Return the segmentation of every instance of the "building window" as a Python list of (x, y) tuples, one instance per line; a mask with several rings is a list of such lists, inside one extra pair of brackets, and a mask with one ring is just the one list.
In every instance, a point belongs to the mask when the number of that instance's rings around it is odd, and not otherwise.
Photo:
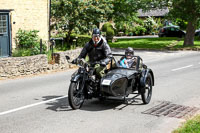
[(7, 32), (7, 16), (5, 15), (0, 15), (0, 34), (7, 34), (8, 30)]

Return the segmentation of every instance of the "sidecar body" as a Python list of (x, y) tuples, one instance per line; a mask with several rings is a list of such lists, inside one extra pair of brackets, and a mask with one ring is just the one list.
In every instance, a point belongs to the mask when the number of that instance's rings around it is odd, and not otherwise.
[(111, 66), (109, 70), (105, 76), (101, 79), (100, 90), (103, 96), (108, 97), (126, 97), (130, 94), (135, 94), (142, 95), (142, 99), (144, 103), (149, 103), (152, 93), (152, 86), (154, 86), (154, 75), (152, 70), (145, 65), (143, 63), (142, 59), (138, 56), (134, 56), (135, 60), (135, 65), (131, 68), (123, 68), (120, 64), (120, 59), (125, 55), (117, 54), (113, 54), (113, 58), (111, 62)]

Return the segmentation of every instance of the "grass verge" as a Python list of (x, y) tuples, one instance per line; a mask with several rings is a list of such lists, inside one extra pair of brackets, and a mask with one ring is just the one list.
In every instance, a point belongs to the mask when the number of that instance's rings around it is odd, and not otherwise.
[(198, 115), (193, 118), (187, 121), (179, 128), (173, 131), (173, 133), (200, 133), (200, 115)]
[(194, 46), (188, 47), (184, 47), (183, 44), (184, 40), (183, 38), (169, 37), (164, 37), (162, 38), (149, 38), (127, 39), (119, 39), (115, 42), (113, 43), (109, 43), (109, 45), (113, 48), (123, 48), (132, 47), (136, 49), (142, 49), (159, 50), (173, 50), (188, 49), (192, 49), (199, 48), (200, 50), (200, 41), (196, 39), (194, 42)]

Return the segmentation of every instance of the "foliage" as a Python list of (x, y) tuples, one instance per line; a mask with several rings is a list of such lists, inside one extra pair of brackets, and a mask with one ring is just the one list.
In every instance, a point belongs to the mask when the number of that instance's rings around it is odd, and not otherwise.
[(181, 28), (179, 29), (186, 30), (187, 24), (189, 24), (185, 21), (179, 18), (176, 18), (175, 23), (175, 25), (177, 25)]
[(157, 24), (160, 22), (158, 18), (158, 20), (156, 23), (156, 19), (152, 17), (148, 17), (145, 21), (144, 19), (144, 27), (146, 30), (146, 32), (144, 33), (148, 34), (152, 34), (154, 32), (158, 32), (156, 30), (159, 28), (160, 24)]
[(106, 32), (106, 36), (107, 40), (112, 39), (115, 33), (114, 34), (114, 29), (110, 27), (108, 27)]
[(89, 0), (85, 1), (75, 0), (53, 0), (52, 3), (52, 19), (54, 22), (55, 27), (59, 30), (61, 30), (68, 33), (67, 36), (67, 41), (69, 42), (72, 31), (76, 33), (87, 33), (97, 25), (101, 22), (107, 19), (109, 17), (105, 17), (109, 14), (112, 13), (112, 5), (111, 0), (100, 0), (102, 1), (96, 0)]
[(146, 31), (146, 29), (142, 26), (139, 25), (134, 27), (132, 32), (133, 32), (134, 35), (144, 35)]
[(106, 33), (106, 38), (107, 40), (112, 39), (115, 34), (114, 29), (111, 23), (108, 22), (106, 23), (102, 26), (102, 31)]
[[(68, 42), (70, 39), (70, 35), (73, 31), (77, 34), (84, 34), (89, 32), (93, 28), (99, 24), (100, 22), (104, 22), (110, 20), (114, 21), (118, 30), (117, 32), (129, 32), (133, 26), (133, 22), (137, 23), (141, 23), (141, 22), (136, 16), (138, 9), (145, 8), (145, 9), (150, 8), (146, 6), (149, 1), (147, 0), (137, 0), (139, 1), (131, 0), (88, 0), (84, 1), (76, 0), (52, 0), (52, 22), (53, 20), (54, 28), (57, 29), (60, 33), (60, 31), (67, 32), (67, 38)], [(140, 22), (137, 21), (139, 20)]]
[(71, 37), (73, 38), (77, 37), (77, 46), (81, 47), (84, 46), (88, 41), (89, 43), (89, 41), (91, 38), (92, 37), (88, 35), (84, 35), (72, 34)]
[(175, 133), (199, 133), (200, 129), (200, 116), (198, 115), (192, 119), (188, 120), (183, 126), (172, 132)]
[(13, 57), (17, 57), (30, 56), (31, 54), (31, 49), (26, 49), (22, 48), (20, 49), (15, 49), (12, 54)]
[(114, 0), (113, 3), (113, 8), (114, 12), (112, 13), (112, 17), (115, 23), (122, 22), (122, 21), (127, 22), (131, 19), (133, 19), (132, 17), (137, 13), (138, 9), (145, 8), (146, 3), (147, 5), (146, 1), (142, 0), (136, 0), (138, 1), (134, 0)]
[(115, 26), (117, 30), (116, 32), (124, 32), (127, 36), (130, 32), (131, 34), (134, 29), (132, 28), (136, 25), (135, 24), (139, 25), (143, 25), (144, 24), (142, 20), (137, 17), (135, 13), (133, 16), (128, 19), (130, 20), (124, 21), (115, 21)]
[(200, 20), (198, 20), (197, 25), (197, 29), (200, 29)]
[[(138, 9), (142, 9), (147, 10), (153, 6), (149, 6), (149, 3), (153, 3), (152, 0), (136, 0), (138, 1), (132, 0), (88, 0), (84, 1), (76, 0), (52, 0), (52, 19), (54, 26), (54, 28), (58, 30), (59, 33), (63, 31), (68, 33), (66, 38), (69, 43), (70, 39), (70, 34), (73, 32), (77, 34), (82, 34), (89, 33), (90, 30), (96, 26), (97, 27), (100, 22), (104, 22), (110, 20), (112, 20), (115, 24), (117, 31), (115, 31), (115, 33), (119, 32), (123, 32), (127, 34), (130, 33), (133, 29), (134, 23), (136, 23), (142, 26), (143, 26), (143, 22), (137, 17), (137, 13)], [(111, 34), (114, 32), (110, 32)]]
[(112, 24), (108, 22), (104, 23), (106, 24), (103, 24), (101, 31), (106, 32), (108, 27), (113, 28)]
[(32, 48), (36, 45), (37, 45), (39, 38), (37, 34), (39, 31), (35, 30), (26, 31), (26, 30), (19, 29), (17, 33), (16, 34), (16, 43), (18, 48)]
[(146, 2), (150, 2), (149, 6), (150, 5), (153, 7), (161, 8), (166, 7), (168, 7), (169, 11), (169, 12), (168, 16), (174, 19), (178, 18), (186, 22), (187, 23), (186, 34), (183, 45), (190, 46), (190, 45), (194, 45), (194, 34), (200, 20), (200, 0), (145, 0)]
[[(16, 41), (17, 47), (14, 51), (12, 55), (13, 56), (28, 56), (40, 54), (40, 45), (39, 36), (36, 34), (40, 31), (32, 30), (28, 30), (30, 31), (19, 29), (16, 36)], [(47, 48), (46, 45), (42, 44), (42, 49), (43, 53), (45, 53)]]
[(200, 1), (198, 0), (166, 0), (171, 2), (170, 6), (170, 10), (169, 15), (170, 16), (173, 18), (179, 18), (184, 21), (188, 23), (187, 26), (186, 30), (186, 34), (184, 42), (184, 45), (194, 45), (194, 34), (197, 27), (198, 23), (200, 19)]

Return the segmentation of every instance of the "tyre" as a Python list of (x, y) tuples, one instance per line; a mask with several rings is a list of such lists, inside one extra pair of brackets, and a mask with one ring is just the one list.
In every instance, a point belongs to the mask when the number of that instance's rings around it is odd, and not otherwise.
[(71, 108), (75, 110), (76, 109), (82, 108), (81, 107), (84, 101), (84, 95), (83, 91), (80, 90), (80, 88), (81, 82), (79, 81), (77, 82), (71, 82), (68, 92), (68, 98), (69, 104), (71, 107)]
[(153, 83), (151, 74), (149, 73), (148, 73), (145, 83), (145, 85), (144, 90), (145, 88), (144, 93), (141, 94), (142, 100), (144, 104), (148, 104), (150, 102), (152, 95), (152, 83)]
[(99, 102), (103, 102), (107, 99), (104, 97), (100, 97), (98, 98)]

